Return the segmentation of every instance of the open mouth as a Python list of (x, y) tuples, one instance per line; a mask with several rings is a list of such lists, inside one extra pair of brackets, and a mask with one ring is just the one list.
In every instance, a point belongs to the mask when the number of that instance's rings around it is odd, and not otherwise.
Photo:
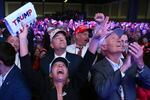
[(56, 74), (64, 74), (64, 71), (60, 70), (56, 72), (58, 73)]
[(86, 39), (85, 42), (89, 42), (89, 39)]

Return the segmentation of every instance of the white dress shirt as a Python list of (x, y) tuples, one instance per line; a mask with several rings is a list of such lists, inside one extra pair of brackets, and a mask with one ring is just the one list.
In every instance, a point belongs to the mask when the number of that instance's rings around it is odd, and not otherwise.
[[(67, 52), (75, 54), (78, 54), (79, 48), (77, 48), (76, 44), (72, 44), (72, 45), (67, 46), (67, 50), (66, 48)], [(85, 57), (84, 56), (89, 46), (89, 44), (88, 42), (86, 46), (83, 46), (82, 51), (81, 57)]]
[(17, 51), (15, 58), (15, 63), (18, 67), (19, 68), (21, 69), (20, 62), (19, 53)]
[(63, 54), (59, 56), (55, 54), (54, 53), (54, 58), (56, 58), (61, 57), (66, 58), (66, 52), (63, 53)]
[(108, 58), (106, 56), (106, 58), (110, 63), (112, 67), (114, 70), (115, 71), (117, 71), (123, 64), (123, 62), (120, 58), (119, 63), (120, 64), (118, 64), (114, 62)]

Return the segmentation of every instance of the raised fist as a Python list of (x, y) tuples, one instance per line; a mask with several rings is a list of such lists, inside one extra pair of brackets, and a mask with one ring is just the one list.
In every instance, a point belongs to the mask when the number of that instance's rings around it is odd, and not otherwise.
[(94, 17), (95, 21), (99, 23), (102, 23), (104, 21), (105, 17), (103, 13), (96, 13)]

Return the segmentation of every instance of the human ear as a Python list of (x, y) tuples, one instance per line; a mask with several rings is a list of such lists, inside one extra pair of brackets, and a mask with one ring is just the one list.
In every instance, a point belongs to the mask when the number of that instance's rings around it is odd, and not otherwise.
[(101, 45), (101, 49), (104, 50), (108, 49), (107, 48), (107, 46), (108, 45), (105, 44)]
[(49, 77), (52, 78), (52, 74), (50, 72)]
[(51, 43), (50, 42), (50, 47), (53, 48), (53, 44)]

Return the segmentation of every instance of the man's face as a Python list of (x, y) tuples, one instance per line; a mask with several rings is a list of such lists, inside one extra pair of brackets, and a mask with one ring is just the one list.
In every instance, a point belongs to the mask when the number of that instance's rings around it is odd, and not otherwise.
[(18, 37), (13, 36), (9, 36), (7, 40), (6, 41), (12, 45), (15, 49), (16, 53), (19, 49), (19, 41)]
[(67, 45), (67, 42), (65, 36), (61, 33), (57, 33), (53, 38), (51, 42), (51, 47), (56, 50), (59, 49), (66, 49)]
[(117, 34), (113, 33), (111, 35), (106, 38), (106, 48), (107, 52), (112, 53), (116, 53), (123, 52), (124, 51), (123, 44), (121, 41), (121, 40)]
[(128, 48), (129, 43), (128, 45), (128, 39), (127, 35), (123, 34), (125, 35), (122, 35), (120, 39), (123, 44), (124, 49), (125, 51), (127, 47)]
[(76, 36), (76, 41), (77, 45), (85, 46), (89, 41), (89, 33), (90, 32), (86, 31), (82, 33), (78, 33)]
[(54, 81), (59, 82), (65, 82), (68, 78), (68, 69), (64, 63), (60, 61), (57, 61), (57, 62), (53, 64), (52, 68), (51, 77), (52, 77)]

